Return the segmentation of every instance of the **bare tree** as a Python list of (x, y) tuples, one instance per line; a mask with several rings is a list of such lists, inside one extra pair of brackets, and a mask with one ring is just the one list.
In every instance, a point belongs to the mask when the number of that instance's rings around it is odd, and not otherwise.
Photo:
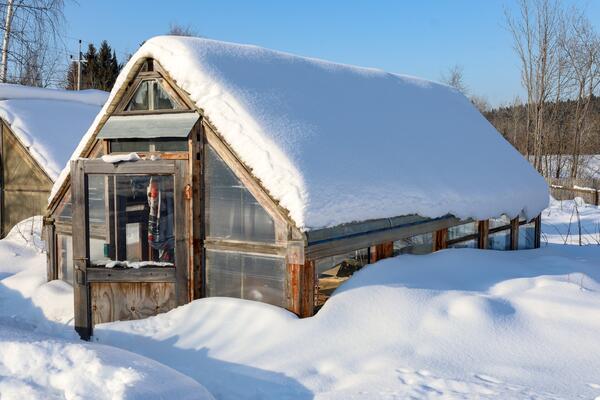
[(513, 37), (514, 48), (521, 62), (521, 80), (527, 94), (526, 113), (526, 142), (525, 146), (526, 154), (533, 162), (534, 167), (543, 172), (542, 157), (544, 153), (546, 128), (545, 124), (546, 106), (555, 93), (558, 73), (558, 53), (560, 37), (560, 26), (562, 15), (558, 0), (519, 0), (519, 15), (515, 17), (509, 11), (505, 12), (508, 25)]
[(4, 16), (4, 25), (0, 27), (3, 36), (1, 53), (0, 82), (18, 82), (22, 81), (39, 86), (46, 86), (56, 79), (58, 61), (62, 51), (64, 55), (64, 45), (61, 39), (61, 27), (64, 21), (63, 9), (64, 5), (64, 0), (6, 0), (6, 3), (0, 3), (0, 8)]
[(177, 23), (171, 23), (169, 27), (169, 31), (167, 33), (168, 35), (179, 36), (184, 36), (195, 37), (199, 36), (196, 31), (195, 29), (188, 25), (184, 26)]
[(588, 120), (590, 112), (590, 105), (600, 82), (600, 39), (587, 18), (581, 13), (572, 12), (568, 24), (568, 32), (561, 44), (565, 54), (566, 61), (574, 91), (575, 112), (572, 129), (573, 135), (571, 169), (570, 174), (571, 178), (577, 178), (581, 161), (581, 149), (582, 141), (589, 127)]
[(441, 81), (446, 84), (455, 88), (467, 96), (468, 89), (464, 81), (464, 68), (459, 65), (455, 65), (450, 67), (446, 73), (442, 73), (441, 77)]

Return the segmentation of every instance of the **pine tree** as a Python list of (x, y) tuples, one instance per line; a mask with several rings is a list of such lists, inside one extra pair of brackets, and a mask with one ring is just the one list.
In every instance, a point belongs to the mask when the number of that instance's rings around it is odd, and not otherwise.
[(81, 88), (84, 89), (92, 88), (96, 88), (97, 83), (98, 79), (98, 70), (97, 63), (98, 55), (95, 46), (91, 43), (90, 43), (87, 51), (84, 55), (85, 62), (82, 67)]
[[(115, 51), (110, 46), (106, 40), (102, 41), (98, 52), (93, 44), (89, 44), (87, 52), (83, 56), (85, 61), (82, 67), (81, 88), (86, 89), (93, 88), (107, 91), (111, 90), (122, 67), (118, 62)], [(76, 64), (72, 64), (69, 68), (66, 79), (66, 89), (76, 89), (77, 85), (77, 68)]]

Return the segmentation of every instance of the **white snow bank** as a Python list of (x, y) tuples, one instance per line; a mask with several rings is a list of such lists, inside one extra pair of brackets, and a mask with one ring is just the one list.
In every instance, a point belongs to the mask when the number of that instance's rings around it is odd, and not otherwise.
[(452, 249), (425, 256), (402, 256), (369, 266), (356, 274), (337, 291), (314, 318), (300, 320), (280, 308), (244, 300), (217, 298), (202, 299), (150, 319), (100, 325), (95, 328), (95, 341), (123, 348), (155, 359), (201, 381), (216, 396), (223, 399), (284, 398), (370, 399), (375, 398), (445, 398), (462, 399), (485, 398), (513, 399), (520, 398), (553, 399), (593, 398), (600, 395), (600, 313), (600, 247), (551, 246), (538, 250), (511, 252)]
[[(251, 46), (220, 42), (206, 39), (162, 36), (147, 40), (123, 69), (115, 85), (109, 103), (125, 81), (135, 63), (146, 57), (155, 58), (204, 113), (246, 165), (250, 167), (273, 197), (279, 201), (299, 227), (304, 229), (335, 225), (346, 222), (416, 213), (428, 217), (437, 217), (450, 213), (458, 217), (484, 219), (505, 213), (513, 217), (522, 211), (529, 217), (536, 216), (547, 204), (547, 187), (543, 179), (517, 151), (513, 149), (462, 94), (447, 86), (406, 76), (301, 57)], [(75, 158), (80, 156), (100, 120), (98, 117), (74, 153)], [(65, 168), (54, 186), (53, 193), (62, 185), (69, 172)]]
[(46, 282), (46, 257), (38, 246), (41, 229), (41, 217), (35, 217), (17, 224), (5, 239), (0, 240), (0, 400), (17, 399), (160, 399), (174, 398), (181, 399), (212, 399), (211, 395), (197, 382), (155, 361), (114, 348), (81, 342), (73, 329), (73, 288), (63, 281)]
[(21, 143), (25, 146), (42, 168), (52, 180), (56, 179), (67, 162), (73, 150), (83, 135), (87, 130), (107, 98), (108, 93), (96, 90), (87, 90), (78, 92), (54, 89), (46, 89), (6, 84), (0, 84), (0, 118), (4, 119)]
[(542, 212), (542, 242), (559, 244), (582, 245), (600, 245), (600, 207), (593, 205), (587, 204), (579, 197), (572, 200), (556, 200), (550, 197), (550, 206)]
[(21, 329), (15, 329), (3, 324), (0, 328), (0, 396), (3, 400), (92, 399), (180, 399), (214, 399), (211, 395), (196, 381), (156, 362), (134, 354), (110, 347), (70, 341), (33, 334)]

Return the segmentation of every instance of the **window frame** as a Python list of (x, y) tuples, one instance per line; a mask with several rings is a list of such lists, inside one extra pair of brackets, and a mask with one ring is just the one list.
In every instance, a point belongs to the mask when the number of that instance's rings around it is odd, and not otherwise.
[[(161, 66), (155, 61), (151, 59), (147, 59), (139, 68), (136, 77), (131, 82), (127, 89), (127, 91), (116, 107), (112, 115), (140, 115), (166, 113), (175, 113), (188, 112), (196, 108), (175, 85), (171, 84), (167, 74)], [(158, 81), (167, 93), (180, 107), (176, 109), (127, 110), (127, 107), (135, 95), (142, 82), (149, 80), (154, 80)], [(154, 66), (151, 68), (147, 67), (150, 62)], [(144, 72), (145, 66), (147, 70)]]

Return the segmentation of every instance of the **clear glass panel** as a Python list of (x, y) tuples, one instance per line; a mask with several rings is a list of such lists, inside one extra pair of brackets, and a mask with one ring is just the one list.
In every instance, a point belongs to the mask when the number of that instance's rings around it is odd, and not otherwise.
[(369, 251), (365, 248), (344, 254), (323, 258), (315, 261), (316, 272), (318, 276), (318, 284), (319, 288), (318, 293), (317, 306), (322, 305), (341, 284), (347, 280), (357, 271), (369, 263)]
[(144, 152), (150, 152), (189, 151), (187, 138), (157, 138), (152, 140), (144, 139), (115, 139), (111, 140), (111, 153), (117, 153)]
[(62, 203), (59, 207), (59, 213), (57, 217), (58, 221), (70, 223), (72, 220), (72, 207), (70, 191), (62, 198)]
[(448, 245), (448, 248), (478, 248), (478, 243), (476, 240), (472, 239), (472, 240), (463, 241), (456, 243)]
[(499, 250), (510, 250), (511, 244), (510, 230), (505, 230), (495, 233), (489, 234), (488, 239), (488, 249)]
[(284, 258), (247, 254), (236, 252), (229, 252), (206, 250), (207, 295), (239, 298), (258, 301), (285, 307), (285, 262)]
[(162, 86), (159, 82), (153, 80), (152, 84), (153, 92), (153, 109), (156, 110), (174, 109), (177, 108), (175, 103)]
[(478, 233), (478, 224), (475, 222), (468, 223), (459, 225), (448, 228), (448, 240), (452, 240), (471, 235)]
[(135, 94), (130, 102), (126, 108), (126, 110), (130, 111), (143, 110), (149, 110), (149, 81), (142, 81)]
[(123, 266), (137, 267), (142, 266), (173, 266), (175, 261), (173, 176), (110, 175), (88, 175), (88, 197), (90, 236), (90, 260), (92, 265)]
[(73, 284), (74, 269), (73, 268), (73, 255), (72, 240), (71, 236), (62, 234), (57, 234), (57, 260), (58, 268), (60, 275), (60, 279), (68, 283)]
[(503, 226), (510, 225), (510, 219), (507, 215), (503, 215), (499, 218), (491, 218), (489, 221), (489, 227), (490, 229)]
[(405, 239), (394, 241), (393, 246), (393, 255), (396, 256), (402, 254), (427, 254), (433, 251), (433, 233), (427, 233), (413, 236)]
[(274, 221), (230, 169), (209, 145), (207, 146), (205, 168), (207, 204), (206, 213), (206, 236), (212, 238), (256, 242), (275, 242)]
[(532, 222), (519, 226), (519, 230), (518, 249), (531, 249), (535, 248), (535, 222)]

